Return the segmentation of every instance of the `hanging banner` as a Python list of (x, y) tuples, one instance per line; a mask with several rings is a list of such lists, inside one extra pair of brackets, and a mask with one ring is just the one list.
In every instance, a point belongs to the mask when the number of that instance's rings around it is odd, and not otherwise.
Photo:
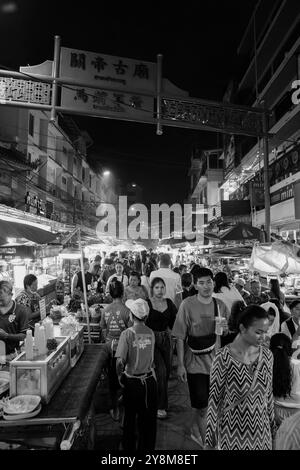
[(229, 144), (225, 151), (224, 152), (224, 179), (226, 179), (231, 170), (234, 168), (235, 164), (235, 139), (233, 134), (230, 138)]
[(114, 56), (98, 53), (62, 47), (60, 58), (60, 78), (71, 78), (75, 80), (79, 83), (96, 84), (101, 88), (101, 84), (107, 88), (122, 90), (127, 90), (146, 91), (155, 93), (156, 87), (156, 63)]

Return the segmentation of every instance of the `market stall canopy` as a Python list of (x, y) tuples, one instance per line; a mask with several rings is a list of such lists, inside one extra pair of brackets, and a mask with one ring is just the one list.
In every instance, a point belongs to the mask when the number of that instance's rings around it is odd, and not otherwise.
[(216, 248), (211, 250), (211, 256), (214, 257), (237, 257), (248, 256), (250, 257), (252, 253), (252, 246), (247, 246), (243, 245), (241, 246), (236, 246), (220, 248)]
[(264, 233), (259, 229), (250, 225), (241, 222), (236, 225), (231, 227), (221, 234), (220, 233), (219, 237), (221, 241), (233, 241), (252, 240), (263, 241)]
[(163, 246), (168, 245), (172, 247), (189, 247), (190, 245), (195, 246), (199, 245), (203, 245), (204, 241), (204, 236), (206, 236), (204, 233), (203, 236), (198, 239), (197, 239), (195, 235), (193, 238), (187, 238), (184, 236), (180, 238), (171, 237), (163, 239), (160, 240), (158, 244), (159, 247)]
[(23, 223), (4, 220), (0, 219), (0, 244), (4, 244), (7, 242), (6, 238), (24, 238), (30, 241), (40, 244), (46, 244), (56, 240), (57, 234), (34, 226)]
[(219, 235), (213, 232), (204, 232), (204, 237), (210, 240), (215, 241), (220, 241), (220, 239)]
[(258, 244), (253, 247), (251, 258), (249, 264), (249, 269), (265, 274), (300, 274), (300, 246), (284, 241), (278, 241), (271, 244)]

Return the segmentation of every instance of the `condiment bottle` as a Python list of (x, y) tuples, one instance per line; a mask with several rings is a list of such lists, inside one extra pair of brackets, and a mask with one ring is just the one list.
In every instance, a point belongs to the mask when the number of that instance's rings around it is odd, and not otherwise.
[(6, 343), (4, 341), (0, 340), (0, 364), (6, 364)]
[(25, 344), (25, 348), (26, 360), (33, 360), (33, 341), (32, 332), (29, 328), (26, 332)]
[(52, 319), (48, 318), (46, 318), (43, 323), (43, 325), (45, 329), (46, 340), (54, 337), (54, 330), (53, 323)]
[(35, 356), (39, 354), (39, 342), (40, 333), (40, 324), (38, 323), (35, 324), (34, 335), (34, 356)]
[(47, 351), (46, 346), (46, 337), (45, 330), (44, 326), (40, 326), (39, 333), (39, 342), (38, 346), (39, 354), (46, 354)]

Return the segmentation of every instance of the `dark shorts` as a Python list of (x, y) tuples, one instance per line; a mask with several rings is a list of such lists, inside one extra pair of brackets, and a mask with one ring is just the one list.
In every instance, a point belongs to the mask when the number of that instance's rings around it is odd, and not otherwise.
[(199, 373), (193, 374), (188, 373), (187, 376), (190, 398), (192, 408), (201, 409), (207, 408), (208, 404), (209, 390), (210, 376), (206, 374)]

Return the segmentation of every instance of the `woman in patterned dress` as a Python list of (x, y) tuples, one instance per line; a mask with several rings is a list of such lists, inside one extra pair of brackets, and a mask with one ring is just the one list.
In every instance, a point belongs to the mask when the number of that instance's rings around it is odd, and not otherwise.
[(222, 450), (272, 450), (272, 440), (275, 436), (276, 428), (274, 416), (274, 406), (272, 388), (272, 381), (273, 359), (271, 351), (263, 346), (264, 338), (268, 330), (269, 325), (267, 312), (258, 305), (250, 305), (241, 313), (238, 324), (239, 333), (232, 343), (218, 351), (212, 365), (207, 419), (206, 440), (206, 449), (218, 448)]

